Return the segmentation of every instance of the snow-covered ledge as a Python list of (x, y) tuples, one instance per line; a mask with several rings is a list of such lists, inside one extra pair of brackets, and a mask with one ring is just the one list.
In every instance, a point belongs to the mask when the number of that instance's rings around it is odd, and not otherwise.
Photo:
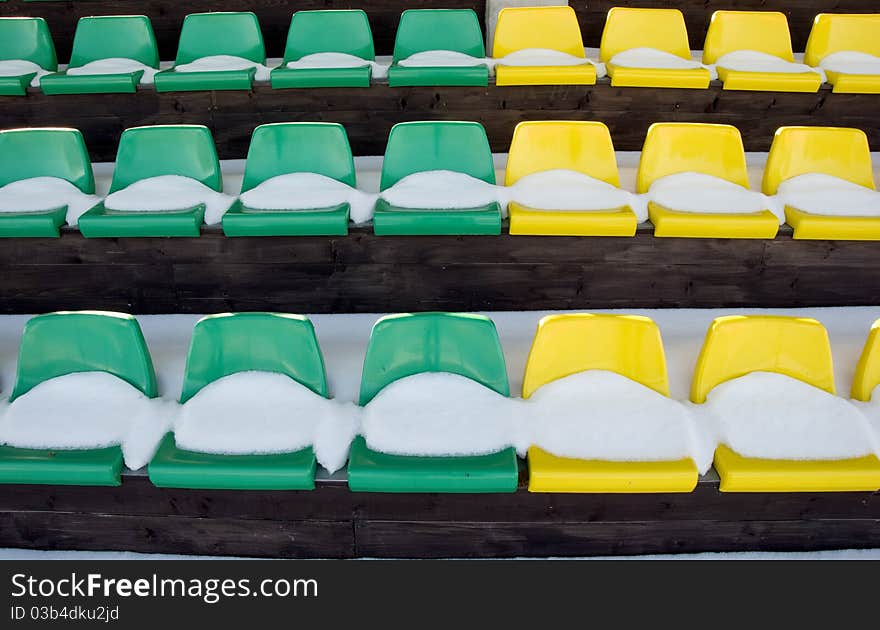
[(498, 15), (501, 9), (509, 7), (527, 7), (550, 6), (566, 6), (570, 3), (559, 0), (487, 0), (486, 5), (486, 14), (485, 18), (486, 26), (486, 52), (487, 56), (491, 56), (494, 39), (495, 26), (497, 22)]

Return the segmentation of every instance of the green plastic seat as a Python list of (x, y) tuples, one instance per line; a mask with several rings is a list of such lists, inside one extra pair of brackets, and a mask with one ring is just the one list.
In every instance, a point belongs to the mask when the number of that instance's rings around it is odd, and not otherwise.
[[(26, 179), (45, 176), (66, 179), (88, 195), (94, 193), (95, 185), (92, 168), (83, 138), (79, 130), (63, 128), (25, 128), (0, 131), (0, 186)], [(67, 207), (63, 206), (43, 212), (0, 212), (0, 237), (59, 237), (59, 227), (65, 223)]]
[[(364, 363), (360, 394), (360, 405), (366, 405), (384, 387), (396, 380), (424, 372), (448, 372), (470, 378), (505, 396), (510, 394), (504, 358), (495, 327), (491, 319), (478, 315), (439, 313), (393, 315), (381, 318), (373, 328)], [(348, 466), (348, 483), (352, 491), (385, 492), (515, 492), (518, 481), (518, 465), (515, 451), (512, 447), (491, 455), (463, 457), (422, 457), (390, 455), (370, 450), (361, 437), (353, 443)]]
[[(156, 41), (150, 20), (145, 15), (132, 16), (115, 16), (83, 17), (78, 21), (74, 37), (69, 67), (76, 68), (98, 60), (110, 58), (126, 58), (133, 59), (153, 68), (159, 68), (159, 57)], [(135, 93), (144, 71), (140, 70), (135, 72), (103, 75), (68, 75), (65, 71), (43, 77), (41, 81), (41, 89), (47, 94), (126, 93)]]
[[(162, 175), (179, 175), (197, 180), (216, 191), (222, 192), (222, 177), (218, 158), (209, 128), (199, 125), (159, 125), (130, 128), (124, 131), (120, 139), (110, 190), (111, 194), (141, 180)], [(194, 237), (200, 235), (200, 227), (204, 220), (205, 204), (173, 211), (154, 212), (118, 211), (108, 210), (102, 202), (81, 216), (78, 224), (81, 232), (86, 238), (107, 237)]]
[[(261, 64), (266, 62), (265, 46), (257, 16), (251, 12), (218, 12), (190, 14), (185, 17), (178, 46), (175, 66), (186, 64), (207, 56), (228, 55), (242, 57)], [(190, 72), (177, 72), (173, 68), (155, 74), (155, 87), (158, 92), (212, 90), (250, 90), (256, 69), (241, 70)]]
[[(218, 379), (238, 372), (254, 370), (286, 374), (324, 398), (328, 397), (323, 358), (311, 322), (303, 316), (267, 313), (239, 313), (214, 315), (203, 318), (195, 326), (188, 356), (180, 402), (185, 403), (205, 386)], [(314, 488), (315, 458), (311, 447), (290, 453), (266, 455), (217, 455), (182, 450), (176, 447), (173, 434), (168, 432), (148, 468), (150, 479), (156, 486), (186, 488), (290, 490)]]
[[(46, 70), (57, 71), (57, 59), (54, 44), (46, 21), (42, 18), (20, 17), (0, 17), (0, 60), (27, 60), (37, 64)], [(24, 95), (36, 73), (28, 73), (23, 75), (0, 77), (0, 95)]]
[[(395, 124), (390, 133), (383, 163), (380, 186), (383, 191), (410, 174), (433, 170), (449, 170), (467, 174), (491, 184), (495, 184), (495, 173), (492, 155), (484, 128), (477, 122), (426, 121)], [(498, 235), (501, 231), (501, 211), (499, 205), (494, 202), (486, 206), (464, 209), (411, 209), (395, 206), (380, 198), (375, 206), (374, 219), (374, 232), (378, 235)]]
[[(151, 358), (136, 318), (126, 314), (82, 311), (52, 313), (35, 317), (26, 324), (21, 340), (15, 385), (9, 401), (14, 400), (44, 381), (72, 373), (92, 371), (107, 372), (124, 380), (151, 398), (157, 397), (156, 379)], [(55, 450), (25, 449), (3, 446), (0, 450), (0, 483), (116, 486), (120, 484), (122, 453), (118, 446), (99, 449)]]
[(388, 80), (390, 86), (487, 86), (489, 73), (486, 65), (467, 67), (407, 67), (398, 65), (400, 61), (420, 52), (435, 50), (449, 50), (480, 58), (485, 57), (485, 47), (482, 33), (476, 13), (470, 9), (409, 9), (402, 13), (396, 35), (392, 64), (389, 69)]
[[(247, 158), (241, 192), (245, 193), (270, 178), (287, 173), (308, 172), (321, 174), (351, 186), (356, 186), (355, 168), (345, 128), (336, 123), (276, 123), (258, 126), (253, 133)], [(247, 208), (237, 200), (224, 216), (222, 221), (224, 233), (228, 236), (347, 235), (350, 209), (348, 202), (334, 207), (309, 210), (286, 210), (282, 208), (267, 211)]]
[(369, 87), (371, 78), (371, 67), (339, 68), (295, 69), (286, 67), (287, 63), (298, 60), (305, 56), (317, 53), (335, 52), (350, 54), (372, 62), (375, 58), (373, 39), (367, 15), (363, 10), (315, 10), (295, 12), (292, 18), (282, 64), (271, 72), (271, 84), (273, 88)]

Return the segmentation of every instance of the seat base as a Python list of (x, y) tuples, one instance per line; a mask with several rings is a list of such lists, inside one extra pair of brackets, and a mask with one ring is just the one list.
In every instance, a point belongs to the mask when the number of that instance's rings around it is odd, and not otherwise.
[(270, 75), (272, 89), (300, 88), (349, 87), (369, 87), (371, 82), (371, 67), (367, 65), (362, 67), (346, 68), (317, 68), (313, 69), (280, 67), (273, 70)]
[(158, 487), (175, 488), (247, 490), (313, 490), (316, 461), (312, 448), (307, 448), (296, 452), (265, 455), (221, 455), (193, 452), (177, 448), (173, 433), (167, 433), (147, 469), (151, 482)]
[(716, 238), (772, 239), (776, 236), (779, 226), (778, 218), (768, 210), (756, 213), (730, 214), (681, 212), (668, 209), (651, 201), (648, 206), (650, 220), (655, 225), (654, 236), (659, 237)]
[(855, 217), (820, 215), (808, 213), (787, 206), (785, 210), (786, 220), (793, 228), (793, 238), (800, 240), (850, 240), (873, 241), (880, 240), (880, 217)]
[(631, 237), (635, 235), (637, 227), (637, 218), (630, 208), (623, 207), (601, 211), (565, 211), (537, 210), (511, 201), (507, 207), (510, 221), (509, 234), (514, 235), (584, 236), (610, 236)]
[(818, 73), (812, 72), (795, 73), (773, 72), (753, 72), (730, 70), (718, 67), (718, 77), (723, 83), (723, 90), (760, 91), (783, 92), (817, 92), (822, 84), (822, 78)]
[(146, 237), (196, 237), (200, 235), (200, 227), (203, 223), (205, 209), (203, 203), (195, 207), (172, 212), (147, 212), (113, 211), (107, 210), (102, 202), (81, 216), (78, 222), (78, 226), (83, 236), (87, 238)]
[(358, 436), (352, 444), (349, 458), (348, 473), (349, 488), (355, 492), (426, 493), (492, 493), (515, 492), (518, 484), (518, 465), (515, 451), (512, 447), (491, 455), (462, 457), (423, 457), (390, 455), (370, 450), (362, 436)]
[(179, 72), (169, 69), (155, 74), (154, 81), (156, 92), (218, 90), (250, 90), (257, 69), (252, 68), (247, 70), (234, 70), (199, 72)]
[(75, 94), (122, 93), (135, 93), (143, 74), (143, 69), (129, 73), (98, 75), (69, 75), (65, 73), (59, 73), (43, 76), (40, 86), (43, 92), (48, 95)]
[(497, 203), (471, 209), (434, 210), (430, 209), (410, 209), (393, 206), (381, 198), (376, 203), (373, 221), (375, 235), (499, 235), (501, 231), (501, 212)]
[(85, 485), (92, 486), (117, 486), (121, 485), (120, 474), (123, 464), (123, 457), (121, 448), (117, 446), (100, 449), (61, 450), (26, 449), (0, 445), (0, 483), (7, 484)]
[(609, 63), (605, 66), (613, 87), (683, 88), (706, 89), (709, 85), (711, 77), (709, 71), (703, 68), (685, 69), (633, 68), (618, 66)]
[(30, 73), (24, 75), (0, 77), (0, 96), (23, 96), (27, 94), (27, 88), (37, 73)]
[(230, 237), (253, 236), (347, 236), (350, 206), (346, 203), (326, 209), (286, 211), (282, 210), (254, 210), (245, 207), (237, 200), (223, 216), (222, 223), (224, 234)]
[(388, 77), (388, 83), (390, 87), (416, 86), (488, 86), (488, 79), (489, 75), (487, 66), (483, 65), (468, 67), (406, 67), (395, 64), (389, 68)]
[(826, 71), (827, 80), (832, 86), (832, 92), (837, 93), (880, 94), (880, 75), (857, 75)]
[(66, 206), (43, 212), (0, 213), (0, 238), (59, 237), (59, 227), (65, 223), (67, 210)]
[(595, 85), (597, 79), (595, 67), (591, 64), (587, 63), (582, 65), (572, 66), (510, 66), (498, 65), (495, 70), (497, 86), (532, 85)]

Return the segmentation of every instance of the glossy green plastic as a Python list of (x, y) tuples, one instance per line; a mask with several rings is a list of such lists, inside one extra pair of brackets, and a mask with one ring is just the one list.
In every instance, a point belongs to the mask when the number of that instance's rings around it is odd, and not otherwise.
[[(24, 179), (45, 176), (62, 178), (72, 183), (85, 193), (94, 193), (94, 178), (87, 150), (82, 135), (78, 130), (61, 128), (25, 128), (0, 131), (0, 186)], [(66, 206), (44, 212), (0, 213), (0, 237), (59, 237), (59, 227), (66, 221)]]
[(271, 84), (273, 88), (362, 87), (370, 87), (371, 66), (347, 68), (292, 69), (286, 67), (287, 62), (296, 61), (307, 55), (328, 52), (346, 53), (372, 61), (375, 57), (372, 35), (366, 12), (360, 10), (318, 10), (314, 11), (298, 11), (292, 16), (282, 65), (271, 72)]
[[(140, 180), (163, 175), (179, 175), (197, 180), (216, 191), (222, 191), (222, 177), (218, 158), (209, 128), (199, 125), (160, 125), (130, 128), (124, 131), (120, 139), (110, 192), (118, 191)], [(204, 205), (167, 212), (108, 211), (102, 203), (85, 213), (78, 221), (79, 229), (85, 237), (151, 237), (198, 236), (204, 216)]]
[[(253, 132), (246, 163), (241, 192), (246, 192), (275, 176), (297, 172), (319, 173), (351, 186), (356, 186), (354, 163), (345, 128), (335, 123), (275, 123), (258, 126)], [(270, 211), (250, 209), (237, 202), (224, 216), (222, 221), (224, 233), (228, 236), (291, 236), (314, 235), (344, 235), (348, 233), (349, 207), (347, 203), (331, 208), (317, 208), (313, 210), (286, 210), (282, 208)]]
[(100, 449), (66, 450), (46, 450), (28, 449), (0, 446), (0, 484), (38, 484), (61, 485), (116, 486), (121, 485), (120, 474), (123, 464), (123, 454), (119, 446)]
[[(42, 18), (20, 17), (0, 17), (0, 60), (24, 60), (31, 61), (50, 71), (57, 71), (57, 59), (54, 44), (46, 21)], [(0, 95), (25, 95), (28, 87), (35, 74), (29, 73), (24, 75), (0, 77)]]
[[(156, 41), (150, 20), (145, 16), (100, 16), (82, 18), (78, 21), (72, 47), (70, 67), (75, 68), (97, 60), (112, 58), (130, 58), (154, 68), (160, 67)], [(126, 93), (135, 93), (144, 71), (102, 75), (68, 75), (65, 71), (45, 76), (41, 81), (41, 89), (47, 94)]]
[(450, 50), (481, 58), (485, 56), (483, 36), (476, 13), (470, 9), (419, 9), (406, 10), (402, 13), (396, 36), (392, 64), (389, 70), (388, 81), (390, 86), (488, 86), (488, 67), (484, 65), (469, 67), (402, 67), (398, 62), (420, 52), (435, 50)]
[[(266, 62), (265, 46), (257, 17), (253, 12), (219, 12), (190, 14), (185, 17), (179, 42), (175, 66), (190, 63), (202, 57), (221, 55), (231, 55), (245, 58), (262, 64)], [(236, 90), (250, 90), (255, 69), (211, 72), (177, 72), (171, 69), (155, 74), (155, 86), (157, 91)]]

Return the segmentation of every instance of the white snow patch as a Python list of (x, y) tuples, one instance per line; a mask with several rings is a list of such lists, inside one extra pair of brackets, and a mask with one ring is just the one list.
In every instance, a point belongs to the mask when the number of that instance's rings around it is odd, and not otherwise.
[(783, 208), (772, 198), (719, 177), (697, 172), (682, 172), (659, 178), (652, 183), (647, 194), (650, 200), (668, 209), (683, 212), (719, 214), (740, 213), (755, 213), (768, 209), (776, 215), (781, 225), (785, 220)]
[(84, 193), (72, 183), (62, 178), (50, 177), (35, 177), (12, 182), (0, 188), (0, 212), (43, 212), (67, 206), (66, 220), (69, 225), (75, 226), (80, 216), (99, 202), (101, 197)]
[(789, 73), (805, 73), (809, 72), (819, 74), (823, 83), (827, 80), (822, 70), (800, 63), (790, 62), (780, 57), (753, 50), (737, 50), (721, 56), (715, 61), (715, 66), (730, 70), (746, 72)]
[(712, 81), (718, 78), (714, 67), (699, 62), (691, 59), (686, 59), (662, 50), (646, 47), (639, 47), (617, 53), (607, 61), (607, 64), (624, 67), (633, 68), (662, 69), (692, 69), (703, 68), (709, 70)]
[(306, 55), (297, 60), (288, 62), (285, 67), (293, 69), (315, 69), (338, 68), (355, 68), (370, 65), (372, 78), (379, 79), (387, 77), (388, 67), (373, 60), (368, 60), (351, 54), (338, 52), (323, 52)]
[(596, 69), (597, 79), (606, 76), (605, 64), (583, 57), (579, 57), (558, 50), (539, 48), (529, 48), (518, 50), (499, 58), (489, 59), (491, 69), (500, 65), (511, 66), (560, 66), (593, 65)]
[(825, 71), (847, 74), (862, 75), (880, 75), (880, 57), (866, 53), (857, 51), (838, 51), (824, 57), (819, 63), (819, 67)]
[(154, 76), (159, 70), (136, 60), (127, 58), (104, 58), (87, 63), (81, 66), (68, 68), (66, 74), (72, 76), (85, 75), (127, 74), (142, 70), (143, 74), (139, 82), (143, 85), (153, 84), (154, 80)]
[(416, 53), (406, 58), (399, 60), (397, 64), (403, 67), (470, 67), (484, 65), (489, 65), (489, 60), (484, 57), (476, 57), (456, 51), (446, 50), (429, 50)]
[(820, 173), (808, 173), (796, 176), (784, 181), (779, 185), (776, 196), (782, 204), (812, 214), (839, 216), (854, 216), (873, 217), (880, 216), (880, 192), (831, 175)]
[(0, 60), (0, 76), (6, 77), (13, 76), (19, 76), (34, 73), (36, 73), (30, 83), (30, 87), (39, 87), (41, 77), (51, 73), (51, 71), (46, 70), (36, 63), (28, 60), (16, 59), (10, 60)]
[(218, 192), (194, 179), (178, 175), (164, 175), (142, 179), (107, 196), (104, 205), (108, 210), (130, 212), (179, 212), (205, 203), (204, 223), (208, 225), (218, 224), (235, 199), (233, 196)]
[(433, 170), (409, 174), (378, 195), (389, 203), (402, 208), (425, 209), (463, 209), (483, 206), (498, 201), (501, 195), (499, 191), (500, 187), (463, 173), (446, 170)]
[(270, 77), (270, 68), (263, 64), (241, 57), (229, 55), (215, 55), (204, 57), (197, 59), (190, 63), (178, 65), (174, 67), (174, 72), (209, 72), (239, 70), (244, 70), (252, 68), (256, 68), (256, 73), (254, 77), (254, 81), (268, 81)]

